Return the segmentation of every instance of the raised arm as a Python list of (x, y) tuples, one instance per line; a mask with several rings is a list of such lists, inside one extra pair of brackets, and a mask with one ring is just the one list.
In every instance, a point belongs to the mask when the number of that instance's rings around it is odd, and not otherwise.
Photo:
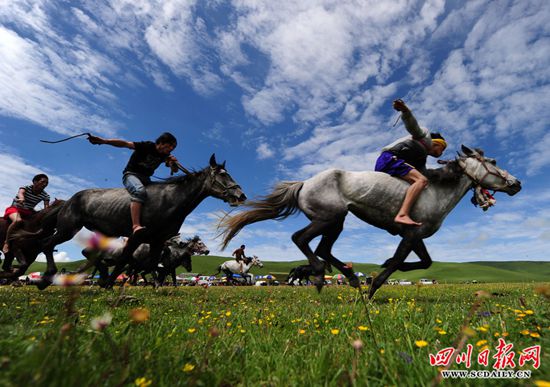
[(109, 145), (116, 147), (123, 148), (135, 149), (134, 143), (132, 142), (127, 141), (118, 139), (104, 139), (100, 137), (91, 135), (89, 135), (88, 140), (91, 144), (98, 145), (104, 144)]
[(393, 108), (398, 111), (402, 113), (401, 117), (403, 121), (408, 132), (412, 135), (414, 139), (423, 139), (429, 136), (429, 132), (419, 126), (417, 121), (411, 111), (402, 99), (397, 100), (393, 101)]

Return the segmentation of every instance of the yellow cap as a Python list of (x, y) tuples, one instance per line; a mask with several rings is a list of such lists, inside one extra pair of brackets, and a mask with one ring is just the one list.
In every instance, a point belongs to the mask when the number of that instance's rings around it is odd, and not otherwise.
[(447, 144), (445, 140), (441, 139), (431, 139), (432, 143), (437, 143), (443, 146), (443, 148), (444, 150), (447, 146)]

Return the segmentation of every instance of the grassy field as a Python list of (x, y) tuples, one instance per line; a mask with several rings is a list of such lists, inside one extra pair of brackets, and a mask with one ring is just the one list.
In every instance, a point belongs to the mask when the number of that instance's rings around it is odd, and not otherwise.
[[(443, 381), (443, 385), (539, 385), (550, 380), (550, 331), (549, 284), (498, 284), (414, 286), (406, 287), (384, 286), (372, 303), (364, 304), (358, 292), (346, 286), (327, 287), (319, 295), (313, 287), (187, 287), (154, 289), (126, 287), (108, 291), (94, 287), (51, 287), (41, 292), (32, 287), (0, 286), (0, 386), (178, 386), (329, 386), (352, 385), (411, 386), (428, 385), (437, 378), (439, 368), (430, 366), (428, 356), (459, 341), (473, 346), (472, 370), (492, 370), (493, 358), (488, 366), (479, 365), (476, 360), (480, 350), (489, 349), (492, 356), (500, 338), (514, 344), (516, 370), (532, 370), (531, 378), (524, 380), (465, 380)], [(520, 368), (518, 360), (520, 350), (535, 345), (542, 345), (541, 367), (535, 370), (530, 361)], [(451, 370), (466, 369), (465, 365), (452, 364)]]
[[(427, 270), (419, 270), (406, 273), (396, 272), (392, 277), (398, 279), (407, 279), (415, 281), (421, 278), (437, 279), (441, 283), (455, 283), (476, 280), (480, 282), (520, 282), (547, 281), (550, 276), (550, 262), (518, 261), (514, 262), (482, 262), (450, 263), (436, 262)], [(307, 263), (306, 261), (276, 262), (266, 261), (262, 269), (255, 267), (250, 271), (256, 274), (274, 274), (280, 279), (285, 279), (291, 268)], [(211, 256), (198, 256), (193, 258), (193, 272), (209, 275), (215, 272), (218, 265), (232, 258)], [(369, 274), (380, 270), (380, 265), (353, 263), (354, 270)], [(58, 268), (66, 267), (68, 271), (76, 269), (83, 262), (59, 263)], [(34, 263), (28, 271), (44, 271), (45, 263)], [(180, 268), (179, 273), (184, 269)], [(337, 273), (336, 269), (333, 274)]]

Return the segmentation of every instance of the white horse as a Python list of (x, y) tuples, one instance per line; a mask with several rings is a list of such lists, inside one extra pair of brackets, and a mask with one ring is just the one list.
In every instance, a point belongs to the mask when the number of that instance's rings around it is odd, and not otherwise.
[[(504, 170), (497, 167), (494, 159), (485, 158), (482, 150), (473, 150), (463, 145), (461, 154), (455, 160), (446, 162), (445, 167), (429, 171), (430, 183), (418, 199), (411, 213), (413, 219), (421, 222), (422, 226), (412, 226), (395, 223), (394, 219), (402, 203), (409, 183), (381, 172), (351, 172), (334, 169), (326, 170), (305, 181), (279, 183), (271, 193), (262, 199), (245, 203), (251, 209), (232, 216), (227, 216), (219, 223), (224, 237), (223, 248), (246, 225), (269, 219), (283, 219), (298, 211), (302, 211), (312, 223), (293, 234), (292, 240), (307, 258), (315, 271), (314, 283), (320, 291), (323, 285), (324, 266), (318, 257), (335, 266), (347, 277), (351, 286), (359, 287), (360, 283), (350, 267), (334, 257), (331, 252), (332, 247), (343, 229), (345, 218), (349, 211), (367, 223), (386, 230), (394, 235), (400, 235), (402, 239), (393, 257), (381, 265), (386, 268), (373, 282), (368, 296), (373, 297), (375, 292), (395, 270), (405, 271), (428, 268), (432, 262), (423, 240), (434, 234), (440, 227), (444, 219), (471, 187), (480, 187), (514, 195), (522, 189), (520, 181)], [(403, 263), (412, 250), (419, 256), (421, 262)], [(314, 253), (308, 244), (320, 234), (322, 238)], [(478, 195), (478, 200), (484, 199)]]
[(240, 274), (245, 280), (247, 284), (252, 284), (252, 274), (248, 272), (252, 266), (257, 266), (261, 268), (263, 267), (263, 263), (261, 261), (258, 257), (254, 255), (253, 257), (248, 259), (248, 261), (242, 264), (242, 273), (241, 270), (241, 263), (234, 260), (225, 261), (218, 267), (218, 271), (213, 275), (216, 275), (223, 271), (227, 276), (228, 282), (233, 280), (233, 274)]

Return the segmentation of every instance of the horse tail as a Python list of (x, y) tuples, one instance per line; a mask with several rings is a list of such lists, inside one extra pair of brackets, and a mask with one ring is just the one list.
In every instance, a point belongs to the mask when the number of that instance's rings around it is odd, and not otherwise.
[(272, 193), (258, 200), (246, 202), (244, 206), (252, 209), (245, 211), (233, 216), (225, 216), (217, 227), (222, 229), (220, 235), (223, 235), (222, 250), (226, 248), (229, 242), (247, 225), (260, 221), (271, 219), (279, 220), (284, 219), (300, 210), (298, 206), (298, 195), (303, 185), (302, 181), (290, 181), (277, 184)]
[(217, 275), (221, 272), (222, 267), (220, 264), (217, 268), (218, 271), (214, 274), (212, 274), (212, 276), (216, 276)]

